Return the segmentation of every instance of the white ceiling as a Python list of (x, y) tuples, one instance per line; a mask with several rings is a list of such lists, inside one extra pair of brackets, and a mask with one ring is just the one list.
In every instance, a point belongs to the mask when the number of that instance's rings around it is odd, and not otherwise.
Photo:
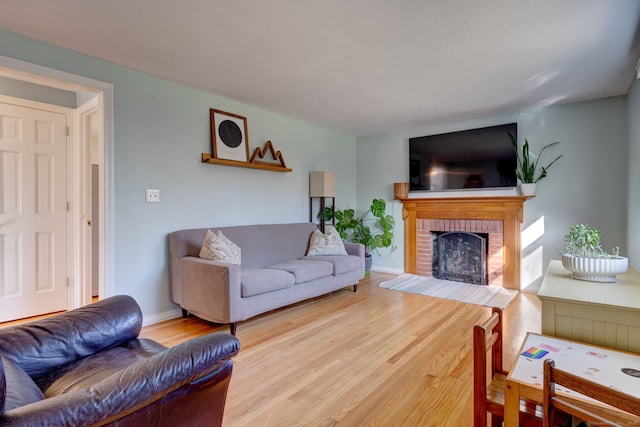
[(357, 136), (513, 111), (528, 107), (572, 102), (626, 94), (632, 81), (640, 52), (640, 0), (277, 0), (107, 0), (4, 0), (0, 9), (0, 25), (2, 29), (51, 43), (245, 103)]

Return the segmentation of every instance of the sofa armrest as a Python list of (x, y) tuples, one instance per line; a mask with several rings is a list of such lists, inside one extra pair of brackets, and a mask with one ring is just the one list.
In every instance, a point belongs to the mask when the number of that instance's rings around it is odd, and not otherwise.
[(345, 249), (347, 253), (347, 254), (352, 255), (358, 256), (364, 259), (365, 255), (365, 248), (363, 244), (357, 243), (348, 242), (344, 242)]
[(182, 307), (203, 319), (218, 323), (230, 323), (240, 320), (238, 311), (240, 306), (241, 294), (241, 270), (239, 265), (209, 260), (190, 256), (179, 259), (181, 272), (180, 283), (182, 290)]
[(231, 357), (236, 355), (240, 347), (239, 341), (230, 334), (218, 332), (196, 338), (157, 354), (143, 362), (137, 363), (120, 372), (112, 375), (88, 389), (76, 390), (7, 411), (0, 418), (0, 426), (11, 425), (45, 425), (68, 426), (102, 424), (116, 420), (150, 404), (179, 388), (209, 375), (218, 373), (230, 375)]

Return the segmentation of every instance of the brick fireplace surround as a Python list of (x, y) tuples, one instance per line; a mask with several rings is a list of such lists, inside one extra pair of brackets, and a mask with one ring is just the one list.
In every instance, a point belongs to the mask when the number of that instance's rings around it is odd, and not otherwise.
[(508, 196), (482, 197), (412, 198), (403, 199), (403, 218), (405, 222), (405, 272), (431, 277), (431, 231), (465, 231), (488, 234), (488, 285), (520, 290), (520, 229), (523, 218), (523, 205), (528, 196)]

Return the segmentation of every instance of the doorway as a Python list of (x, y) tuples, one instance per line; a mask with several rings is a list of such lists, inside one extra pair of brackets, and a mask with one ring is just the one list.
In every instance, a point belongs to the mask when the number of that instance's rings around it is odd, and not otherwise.
[(67, 309), (73, 309), (90, 303), (96, 288), (99, 299), (114, 295), (112, 267), (113, 259), (113, 175), (112, 106), (113, 88), (110, 84), (9, 58), (0, 56), (0, 77), (75, 93), (78, 106), (74, 110), (74, 118), (69, 136), (73, 153), (69, 167), (69, 224), (69, 259), (68, 266), (69, 288)]
[(0, 217), (0, 322), (8, 321), (68, 309), (68, 276), (70, 237), (68, 204), (69, 200), (69, 163), (71, 151), (66, 129), (72, 123), (72, 109), (0, 95)]

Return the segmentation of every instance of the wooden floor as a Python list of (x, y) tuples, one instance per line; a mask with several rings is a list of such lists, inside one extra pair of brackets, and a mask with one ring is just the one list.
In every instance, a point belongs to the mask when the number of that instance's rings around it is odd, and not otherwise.
[[(253, 426), (472, 426), (472, 326), (490, 315), (489, 308), (381, 288), (377, 285), (396, 276), (374, 272), (371, 277), (361, 281), (357, 294), (348, 288), (239, 323), (237, 335), (241, 343), (241, 351), (234, 359), (234, 370), (227, 398), (224, 420), (225, 427)], [(526, 331), (540, 332), (540, 303), (534, 294), (520, 293), (505, 311), (505, 366), (510, 369)], [(193, 317), (186, 319), (176, 319), (145, 327), (141, 335), (171, 346), (203, 333), (228, 330), (228, 326), (212, 325)]]

